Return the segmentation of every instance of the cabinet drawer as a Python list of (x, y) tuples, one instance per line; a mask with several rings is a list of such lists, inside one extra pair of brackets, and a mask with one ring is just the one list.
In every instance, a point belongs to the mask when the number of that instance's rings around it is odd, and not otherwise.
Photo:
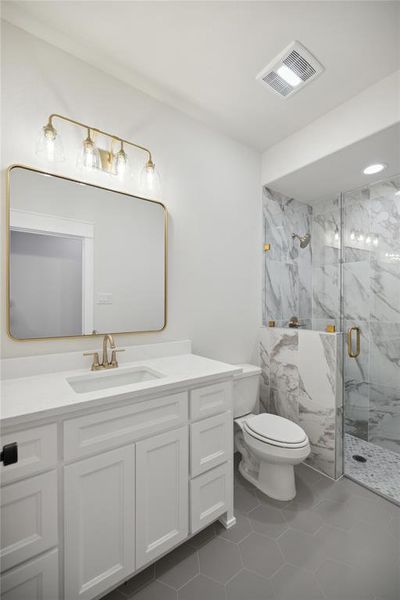
[(54, 550), (48, 554), (29, 562), (9, 572), (1, 577), (1, 600), (55, 600), (60, 597), (58, 579), (58, 551)]
[(1, 439), (2, 446), (10, 443), (17, 442), (18, 446), (18, 462), (10, 465), (5, 466), (1, 463), (0, 470), (0, 475), (2, 484), (6, 484), (19, 479), (53, 467), (57, 462), (57, 427), (55, 423), (41, 427), (34, 428), (13, 433), (8, 433), (2, 434)]
[(228, 460), (232, 459), (233, 453), (232, 441), (233, 435), (233, 427), (232, 414), (230, 411), (195, 423), (190, 425), (190, 456), (191, 476), (194, 477)]
[(56, 545), (58, 536), (57, 509), (57, 475), (56, 470), (3, 487), (1, 497), (1, 570), (4, 571)]
[(190, 392), (190, 416), (191, 420), (197, 420), (229, 410), (231, 408), (232, 396), (232, 382), (224, 382), (195, 389)]
[(77, 458), (108, 450), (160, 432), (181, 425), (187, 421), (187, 392), (182, 392), (170, 396), (137, 402), (131, 405), (92, 414), (65, 421), (64, 426), (64, 456), (66, 460)]
[(229, 509), (230, 501), (232, 494), (232, 466), (230, 461), (190, 481), (191, 514), (191, 534), (195, 533), (219, 517)]

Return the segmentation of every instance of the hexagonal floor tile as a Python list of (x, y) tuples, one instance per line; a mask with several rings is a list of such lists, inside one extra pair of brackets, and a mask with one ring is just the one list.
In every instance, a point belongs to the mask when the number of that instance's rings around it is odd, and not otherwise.
[(315, 571), (326, 557), (322, 551), (323, 547), (319, 544), (317, 539), (313, 535), (294, 529), (290, 529), (279, 538), (278, 543), (287, 562), (293, 565), (307, 569), (311, 571)]
[(320, 586), (314, 577), (310, 573), (292, 565), (286, 564), (274, 575), (271, 578), (271, 586), (274, 593), (274, 599), (279, 600), (324, 600), (324, 595)]
[(189, 540), (188, 544), (197, 549), (201, 547), (210, 541), (215, 537), (216, 533), (216, 527), (219, 525), (214, 523), (209, 526), (201, 531), (196, 535)]
[(215, 582), (202, 575), (198, 575), (184, 586), (178, 592), (178, 599), (181, 600), (225, 600), (225, 590), (223, 585)]
[(255, 571), (265, 577), (268, 577), (278, 570), (283, 565), (284, 561), (283, 557), (276, 542), (272, 539), (256, 533), (252, 533), (244, 540), (239, 545), (240, 552), (244, 566), (251, 571)]
[(260, 503), (254, 491), (243, 485), (234, 485), (234, 510), (246, 515), (250, 511), (257, 507)]
[(241, 569), (241, 563), (239, 549), (234, 543), (227, 541), (218, 537), (199, 550), (200, 568), (201, 573), (220, 583), (225, 583)]
[(362, 578), (362, 574), (356, 569), (339, 562), (328, 560), (320, 567), (316, 573), (316, 578), (325, 594), (328, 600), (373, 600), (374, 596), (366, 583)]
[(160, 581), (173, 588), (178, 589), (199, 573), (199, 565), (197, 551), (187, 544), (183, 544), (158, 561), (156, 565), (156, 578)]
[(176, 591), (168, 587), (162, 583), (158, 581), (154, 581), (144, 588), (143, 588), (129, 597), (129, 600), (177, 600), (178, 596)]
[(268, 505), (263, 504), (248, 513), (248, 516), (255, 532), (264, 534), (274, 538), (278, 537), (288, 529), (288, 525), (284, 518), (282, 512), (278, 509)]
[(126, 596), (131, 596), (135, 592), (140, 589), (154, 580), (155, 576), (155, 565), (151, 565), (151, 566), (145, 569), (120, 586), (119, 590)]
[[(253, 572), (243, 569), (226, 585), (227, 596), (227, 600), (266, 600), (275, 598), (271, 586), (270, 581)], [(209, 600), (214, 600), (210, 598)]]
[(289, 526), (295, 529), (298, 529), (307, 533), (314, 533), (322, 526), (323, 522), (322, 518), (316, 511), (296, 505), (294, 505), (285, 507), (282, 511), (284, 517)]
[[(320, 502), (314, 509), (325, 522), (340, 528), (347, 529), (351, 527), (353, 523), (357, 521), (357, 510), (355, 505), (349, 501), (343, 502), (338, 502), (326, 499)], [(359, 498), (356, 499), (358, 502)]]
[(232, 527), (230, 529), (226, 529), (221, 523), (217, 523), (216, 528), (216, 532), (218, 536), (235, 543), (239, 543), (241, 541), (250, 534), (252, 530), (249, 518), (244, 515), (240, 513), (236, 513), (236, 524)]

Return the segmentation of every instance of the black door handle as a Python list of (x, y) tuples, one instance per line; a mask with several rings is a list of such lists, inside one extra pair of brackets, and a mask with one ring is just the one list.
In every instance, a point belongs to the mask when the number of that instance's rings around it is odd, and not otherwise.
[(0, 462), (3, 462), (4, 466), (10, 465), (18, 462), (18, 446), (16, 442), (14, 442), (3, 446), (2, 450), (0, 454)]

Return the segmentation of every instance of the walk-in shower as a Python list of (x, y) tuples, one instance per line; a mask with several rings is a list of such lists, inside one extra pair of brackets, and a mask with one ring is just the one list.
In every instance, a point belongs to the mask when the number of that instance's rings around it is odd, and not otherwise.
[[(315, 433), (315, 447), (325, 461), (316, 455), (314, 465), (328, 465), (324, 472), (339, 476), (341, 472), (379, 493), (400, 503), (400, 176), (395, 176), (307, 204), (288, 197), (269, 188), (264, 190), (264, 244), (263, 324), (270, 333), (272, 352), (285, 352), (292, 343), (295, 351), (286, 355), (280, 367), (280, 377), (290, 376), (290, 387), (283, 392), (283, 380), (273, 377), (264, 379), (270, 400), (267, 408), (298, 421), (303, 426), (310, 419), (310, 431)], [(323, 405), (324, 389), (320, 387), (320, 400), (315, 396), (310, 413), (304, 388), (312, 385), (312, 378), (305, 382), (301, 372), (308, 359), (302, 356), (303, 345), (310, 354), (320, 345), (327, 354), (328, 362), (333, 360), (325, 332), (335, 332), (342, 357), (326, 381), (326, 385), (342, 381), (340, 395), (336, 386), (336, 421), (328, 421), (333, 405)], [(288, 326), (296, 318), (301, 331), (313, 330), (306, 339)], [(301, 251), (293, 251), (292, 239), (298, 240)], [(335, 453), (335, 467), (329, 467), (331, 455)], [(263, 361), (278, 361), (273, 354)], [(330, 445), (329, 436), (334, 437), (335, 443)], [(314, 375), (318, 381), (317, 365)], [(275, 341), (281, 339), (279, 349)]]

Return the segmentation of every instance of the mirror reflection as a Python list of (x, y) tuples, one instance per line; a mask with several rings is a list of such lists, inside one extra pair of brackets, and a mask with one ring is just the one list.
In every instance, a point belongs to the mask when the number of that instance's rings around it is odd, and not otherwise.
[(154, 331), (165, 327), (165, 274), (166, 210), (160, 203), (47, 174), (24, 167), (13, 167), (9, 173), (9, 334), (16, 339), (46, 338), (111, 333)]

